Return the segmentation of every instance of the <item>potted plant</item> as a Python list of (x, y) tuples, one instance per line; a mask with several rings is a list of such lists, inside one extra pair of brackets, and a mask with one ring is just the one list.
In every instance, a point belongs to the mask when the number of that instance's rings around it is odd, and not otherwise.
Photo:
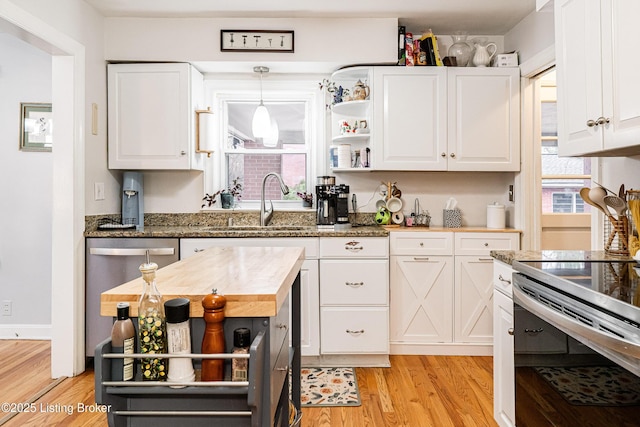
[(220, 194), (221, 205), (223, 209), (229, 209), (235, 207), (235, 201), (240, 199), (242, 195), (243, 186), (240, 180), (240, 177), (236, 177), (228, 187), (211, 194), (206, 193), (202, 200), (204, 202), (201, 207), (209, 206), (210, 207), (216, 203), (216, 197)]
[(301, 198), (303, 207), (309, 207), (309, 208), (313, 206), (313, 194), (311, 193), (307, 193), (297, 192), (297, 196)]

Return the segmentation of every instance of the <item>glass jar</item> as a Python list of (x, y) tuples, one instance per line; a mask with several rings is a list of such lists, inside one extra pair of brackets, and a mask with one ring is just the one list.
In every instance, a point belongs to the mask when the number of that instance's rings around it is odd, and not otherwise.
[(627, 201), (629, 213), (628, 212), (629, 222), (629, 232), (628, 245), (630, 254), (632, 257), (636, 256), (640, 247), (639, 233), (638, 228), (640, 224), (640, 190), (627, 190), (628, 201)]
[[(157, 264), (149, 262), (147, 258), (147, 262), (139, 267), (144, 281), (144, 289), (139, 301), (138, 312), (139, 340), (140, 354), (162, 354), (166, 353), (167, 346), (166, 337), (166, 320), (161, 295), (157, 288), (155, 280), (157, 268)], [(148, 359), (141, 359), (141, 372), (143, 380), (152, 381), (165, 381), (167, 377), (166, 359), (162, 358), (150, 358)]]
[(466, 42), (468, 35), (467, 31), (457, 31), (451, 36), (453, 43), (448, 50), (448, 57), (456, 57), (456, 66), (461, 67), (466, 67), (468, 64), (471, 57), (471, 53), (472, 49), (470, 45)]

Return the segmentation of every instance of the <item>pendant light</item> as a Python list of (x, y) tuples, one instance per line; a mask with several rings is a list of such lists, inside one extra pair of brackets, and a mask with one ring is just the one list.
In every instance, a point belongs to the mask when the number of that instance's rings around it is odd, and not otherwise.
[(260, 103), (256, 110), (255, 110), (252, 122), (252, 130), (254, 138), (264, 138), (268, 137), (271, 131), (271, 119), (268, 111), (263, 102), (262, 93), (262, 79), (263, 73), (269, 73), (269, 67), (259, 66), (254, 67), (254, 72), (260, 73)]

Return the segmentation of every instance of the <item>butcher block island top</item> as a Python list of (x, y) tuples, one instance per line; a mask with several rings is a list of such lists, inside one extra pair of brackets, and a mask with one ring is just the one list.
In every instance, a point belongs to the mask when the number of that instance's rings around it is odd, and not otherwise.
[[(156, 284), (165, 301), (176, 298), (186, 298), (190, 300), (190, 317), (203, 317), (202, 298), (217, 288), (217, 293), (226, 296), (225, 317), (271, 317), (276, 315), (287, 297), (304, 261), (304, 247), (213, 247), (160, 269), (156, 272)], [(138, 301), (144, 287), (144, 280), (140, 277), (101, 294), (101, 315), (113, 317), (117, 315), (116, 303), (121, 302), (130, 302), (130, 316), (137, 316)]]

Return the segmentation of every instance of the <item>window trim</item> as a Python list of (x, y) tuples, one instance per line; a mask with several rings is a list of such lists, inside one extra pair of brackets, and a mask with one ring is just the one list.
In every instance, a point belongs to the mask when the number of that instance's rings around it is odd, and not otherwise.
[[(304, 101), (307, 116), (305, 134), (307, 141), (304, 150), (277, 150), (269, 149), (264, 152), (288, 154), (304, 153), (307, 157), (307, 179), (309, 190), (314, 191), (315, 177), (321, 169), (321, 162), (325, 141), (324, 100), (317, 84), (325, 76), (279, 74), (273, 74), (263, 81), (262, 95), (265, 103), (295, 100)], [(254, 75), (248, 74), (241, 77), (224, 75), (205, 75), (205, 88), (207, 104), (211, 106), (215, 118), (213, 132), (216, 137), (214, 154), (208, 159), (203, 176), (204, 182), (204, 192), (211, 194), (224, 186), (225, 156), (227, 152), (222, 148), (226, 141), (227, 109), (223, 106), (230, 101), (257, 101), (260, 96), (260, 82)], [(284, 200), (273, 200), (274, 208), (289, 211), (305, 210), (298, 201)], [(241, 200), (239, 206), (233, 210), (240, 211), (259, 211), (259, 201), (251, 201)], [(221, 209), (217, 204), (210, 208), (202, 208), (202, 210), (217, 210)], [(262, 150), (250, 150), (250, 153), (257, 154)]]

